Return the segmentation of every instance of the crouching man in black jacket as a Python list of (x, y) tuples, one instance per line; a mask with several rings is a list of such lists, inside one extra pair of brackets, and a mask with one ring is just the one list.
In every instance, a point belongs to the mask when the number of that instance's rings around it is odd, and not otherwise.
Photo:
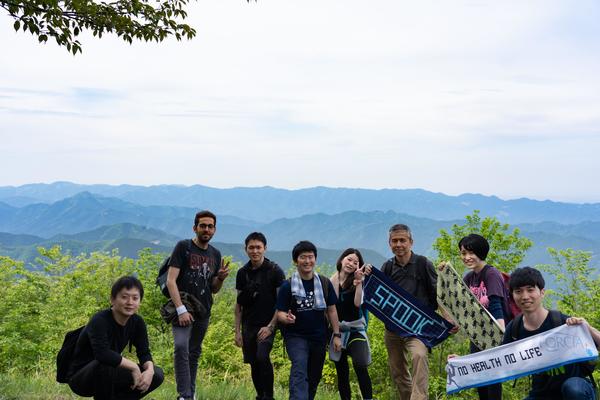
[[(142, 317), (136, 314), (142, 300), (144, 292), (141, 282), (136, 277), (126, 276), (117, 280), (113, 285), (111, 291), (111, 308), (100, 311), (94, 315), (79, 336), (69, 374), (69, 385), (73, 392), (81, 396), (92, 396), (96, 399), (140, 399), (158, 387), (164, 379), (163, 371), (153, 363), (150, 351), (146, 325)], [(135, 347), (139, 363), (138, 364), (120, 355), (128, 344)]]

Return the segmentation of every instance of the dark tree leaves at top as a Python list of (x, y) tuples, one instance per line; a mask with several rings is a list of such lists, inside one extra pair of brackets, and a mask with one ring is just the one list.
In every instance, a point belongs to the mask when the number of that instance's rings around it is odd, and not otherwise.
[(195, 29), (181, 22), (188, 16), (184, 8), (188, 5), (188, 0), (166, 0), (162, 1), (152, 0), (119, 0), (111, 2), (102, 2), (87, 0), (0, 0), (0, 5), (14, 20), (14, 30), (30, 31), (41, 43), (53, 38), (58, 44), (74, 54), (82, 51), (82, 46), (77, 37), (85, 30), (91, 31), (93, 35), (101, 38), (105, 33), (115, 34), (131, 44), (134, 39), (160, 42), (172, 35), (179, 41), (183, 38), (192, 39), (196, 34)]

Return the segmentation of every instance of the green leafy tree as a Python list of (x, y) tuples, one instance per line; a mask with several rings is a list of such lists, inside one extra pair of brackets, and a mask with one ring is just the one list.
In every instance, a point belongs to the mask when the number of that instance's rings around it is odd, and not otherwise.
[(30, 31), (42, 44), (53, 38), (59, 46), (64, 46), (74, 54), (82, 51), (81, 42), (76, 38), (85, 30), (100, 38), (106, 33), (115, 34), (131, 44), (134, 39), (160, 42), (172, 35), (178, 40), (194, 38), (196, 31), (187, 24), (180, 23), (188, 16), (185, 10), (189, 0), (170, 0), (160, 1), (138, 0), (117, 0), (110, 2), (87, 0), (0, 0), (0, 7), (4, 8), (14, 20), (14, 30)]
[[(172, 356), (173, 346), (171, 327), (162, 321), (158, 309), (166, 300), (154, 284), (158, 268), (166, 255), (152, 253), (149, 248), (141, 251), (136, 259), (120, 257), (117, 252), (74, 256), (63, 253), (59, 246), (48, 249), (39, 248), (40, 256), (36, 262), (36, 271), (27, 270), (21, 262), (0, 256), (0, 381), (0, 393), (12, 380), (19, 383), (13, 392), (22, 393), (27, 377), (41, 377), (45, 379), (35, 391), (40, 399), (71, 398), (70, 391), (54, 383), (54, 367), (55, 357), (66, 332), (85, 324), (96, 311), (108, 307), (110, 286), (120, 275), (136, 274), (144, 285), (145, 293), (140, 312), (147, 324), (154, 361), (164, 369), (167, 377), (166, 387), (157, 391), (155, 398), (159, 400), (171, 398), (174, 389)], [(203, 346), (199, 377), (202, 381), (198, 399), (226, 399), (249, 398), (253, 392), (248, 365), (244, 364), (241, 350), (233, 345), (233, 307), (236, 297), (233, 285), (238, 264), (234, 264), (225, 286), (215, 297), (211, 315), (211, 322)], [(384, 339), (384, 324), (376, 318), (371, 318), (368, 328), (373, 362), (369, 369), (377, 399), (390, 400), (397, 398), (389, 376)], [(430, 399), (445, 399), (445, 366), (447, 353), (465, 354), (468, 350), (468, 341), (454, 337), (433, 349), (430, 366)], [(287, 396), (290, 362), (286, 355), (280, 333), (277, 334), (271, 357), (274, 365), (277, 398)], [(334, 365), (327, 361), (318, 397), (323, 400), (336, 398), (336, 375)], [(515, 388), (505, 384), (505, 398), (509, 400), (521, 399), (528, 383), (521, 379)], [(473, 399), (472, 393), (465, 391), (452, 397), (458, 399)], [(360, 393), (353, 373), (351, 380), (354, 393)], [(27, 388), (27, 393), (34, 392), (34, 388)], [(325, 270), (331, 267), (321, 266)]]
[(550, 297), (557, 301), (557, 305), (560, 310), (567, 314), (592, 318), (596, 321), (600, 321), (600, 314), (596, 310), (596, 305), (600, 299), (600, 278), (595, 274), (595, 270), (590, 264), (592, 257), (592, 252), (571, 249), (559, 250), (552, 248), (548, 248), (548, 251), (553, 260), (553, 264), (539, 265), (540, 269), (550, 273), (554, 280), (556, 289), (548, 290)]
[(445, 229), (440, 230), (440, 236), (435, 240), (433, 247), (437, 252), (437, 262), (450, 261), (459, 272), (463, 271), (464, 267), (459, 255), (458, 242), (464, 237), (473, 233), (479, 234), (487, 239), (490, 244), (490, 251), (487, 257), (486, 261), (503, 271), (510, 272), (524, 259), (526, 252), (533, 244), (528, 238), (521, 236), (518, 228), (513, 229), (510, 233), (509, 225), (500, 223), (496, 217), (486, 217), (482, 219), (479, 214), (479, 210), (475, 210), (472, 215), (466, 215), (466, 223), (462, 225), (454, 224), (449, 234)]

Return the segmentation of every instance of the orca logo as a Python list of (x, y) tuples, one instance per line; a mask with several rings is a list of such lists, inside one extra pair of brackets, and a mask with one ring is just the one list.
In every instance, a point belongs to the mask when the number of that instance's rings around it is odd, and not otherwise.
[(561, 351), (565, 351), (576, 348), (581, 349), (585, 348), (583, 342), (579, 336), (575, 335), (570, 335), (562, 333), (557, 333), (544, 339), (543, 344), (546, 351), (552, 352)]

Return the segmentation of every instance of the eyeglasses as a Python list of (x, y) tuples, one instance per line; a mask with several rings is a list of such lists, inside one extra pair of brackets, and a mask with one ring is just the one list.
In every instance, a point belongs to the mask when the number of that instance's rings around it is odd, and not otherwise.
[(215, 227), (215, 225), (211, 224), (205, 224), (201, 223), (203, 224), (198, 224), (197, 227), (203, 230), (207, 229), (210, 230), (214, 229)]

